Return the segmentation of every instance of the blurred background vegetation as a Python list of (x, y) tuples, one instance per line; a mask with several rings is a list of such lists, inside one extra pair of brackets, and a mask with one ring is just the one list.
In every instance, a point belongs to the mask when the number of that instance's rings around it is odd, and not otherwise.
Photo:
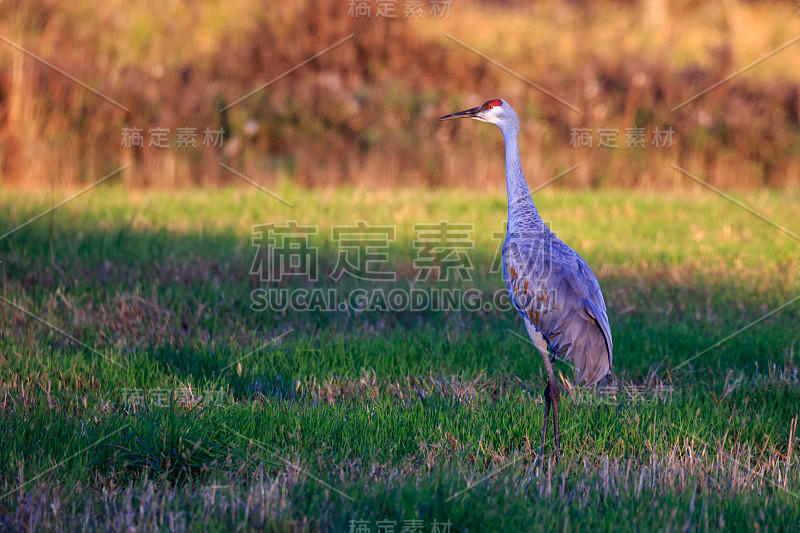
[[(580, 167), (558, 184), (565, 187), (683, 187), (692, 181), (670, 168), (672, 162), (719, 186), (795, 188), (800, 184), (800, 43), (790, 47), (673, 113), (673, 107), (800, 35), (800, 18), (796, 2), (657, 0), (599, 2), (532, 2), (458, 0), (436, 18), (424, 1), (422, 17), (405, 18), (406, 0), (397, 0), (394, 20), (380, 15), (373, 1), (370, 16), (353, 17), (351, 0), (260, 2), (253, 0), (36, 1), (6, 0), (0, 6), (0, 35), (48, 61), (130, 109), (125, 112), (5, 43), (0, 43), (0, 183), (15, 186), (63, 186), (91, 182), (126, 163), (131, 166), (117, 179), (134, 188), (227, 185), (239, 180), (220, 167), (222, 162), (264, 185), (277, 182), (326, 187), (339, 185), (503, 188), (501, 136), (495, 128), (438, 123), (437, 117), (500, 96), (509, 101), (520, 114), (524, 171), (533, 186), (580, 162)], [(448, 32), (582, 110), (577, 113), (445, 37)], [(220, 109), (352, 33), (355, 37), (222, 113)], [(594, 147), (575, 148), (570, 143), (572, 128), (591, 128)], [(645, 148), (626, 148), (625, 130), (646, 127)], [(597, 147), (599, 128), (619, 129), (616, 149)], [(169, 128), (168, 149), (148, 146), (150, 128)], [(177, 128), (197, 128), (196, 148), (177, 147)], [(123, 147), (123, 128), (142, 128), (144, 147)], [(674, 129), (672, 148), (652, 146), (653, 129)], [(204, 147), (203, 130), (225, 128), (223, 147)]]

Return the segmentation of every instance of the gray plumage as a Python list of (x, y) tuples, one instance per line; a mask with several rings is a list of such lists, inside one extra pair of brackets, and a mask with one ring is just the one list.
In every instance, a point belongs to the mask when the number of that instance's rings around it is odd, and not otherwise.
[(604, 300), (596, 278), (584, 260), (573, 250), (559, 239), (542, 223), (544, 229), (521, 223), (522, 228), (509, 228), (503, 247), (503, 272), (506, 285), (513, 303), (524, 319), (534, 344), (539, 344), (535, 338), (537, 332), (542, 335), (553, 355), (575, 363), (575, 383), (594, 384), (610, 373), (613, 355), (613, 346)]
[(552, 404), (556, 454), (560, 448), (558, 418), (559, 392), (552, 366), (556, 356), (575, 363), (575, 383), (594, 384), (610, 373), (613, 357), (613, 343), (605, 304), (598, 281), (586, 262), (548, 228), (539, 215), (522, 172), (518, 145), (519, 123), (516, 113), (504, 100), (489, 100), (481, 106), (445, 116), (440, 119), (471, 118), (496, 124), (502, 132), (505, 142), (506, 177), (508, 204), (508, 227), (503, 249), (503, 275), (509, 295), (524, 320), (527, 332), (542, 356), (547, 376), (547, 384), (543, 393), (545, 404), (542, 450), (545, 444), (550, 408)]

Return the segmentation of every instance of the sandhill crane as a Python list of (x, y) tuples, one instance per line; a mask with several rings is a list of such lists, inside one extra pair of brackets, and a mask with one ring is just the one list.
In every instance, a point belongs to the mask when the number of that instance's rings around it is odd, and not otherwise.
[(502, 132), (505, 144), (506, 178), (508, 206), (507, 234), (502, 248), (504, 280), (511, 300), (524, 319), (526, 329), (534, 345), (542, 355), (547, 377), (547, 384), (544, 390), (544, 418), (541, 453), (544, 453), (550, 410), (552, 404), (556, 459), (561, 448), (558, 419), (559, 389), (554, 377), (553, 365), (557, 356), (575, 364), (575, 382), (592, 385), (611, 373), (613, 345), (605, 303), (597, 279), (585, 261), (546, 226), (535, 207), (521, 167), (518, 145), (519, 123), (516, 113), (503, 99), (492, 99), (480, 106), (445, 116), (439, 119), (470, 118), (496, 124)]

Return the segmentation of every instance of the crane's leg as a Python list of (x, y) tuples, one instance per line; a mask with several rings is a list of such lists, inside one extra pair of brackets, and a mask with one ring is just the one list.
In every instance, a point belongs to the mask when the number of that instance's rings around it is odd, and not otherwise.
[(541, 354), (545, 368), (547, 377), (547, 383), (543, 393), (544, 403), (544, 418), (543, 425), (541, 455), (544, 455), (545, 444), (550, 415), (551, 404), (553, 408), (553, 420), (555, 435), (556, 461), (558, 461), (558, 455), (560, 447), (560, 438), (558, 422), (558, 411), (559, 389), (554, 377), (553, 364), (555, 358), (555, 354), (550, 348), (548, 341), (533, 325), (526, 321), (525, 325), (528, 333), (534, 345)]
[(558, 409), (560, 393), (557, 383), (554, 377), (553, 367), (546, 353), (542, 353), (547, 375), (547, 383), (543, 393), (544, 403), (544, 420), (543, 425), (542, 448), (541, 454), (544, 455), (544, 450), (549, 420), (550, 410), (552, 406), (552, 415), (554, 430), (556, 463), (558, 459), (560, 448), (560, 437), (558, 417)]
[(554, 382), (550, 388), (551, 400), (553, 404), (553, 419), (555, 443), (555, 452), (556, 462), (558, 462), (560, 451), (560, 440), (559, 417), (559, 409), (558, 411), (560, 393), (557, 384)]

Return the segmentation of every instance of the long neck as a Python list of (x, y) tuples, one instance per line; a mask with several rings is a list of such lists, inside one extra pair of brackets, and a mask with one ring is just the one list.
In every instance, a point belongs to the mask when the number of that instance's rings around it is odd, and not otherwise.
[(538, 213), (533, 201), (526, 181), (522, 171), (518, 142), (518, 132), (516, 128), (501, 128), (505, 142), (506, 157), (505, 155), (508, 208), (508, 229), (542, 230), (546, 227)]

